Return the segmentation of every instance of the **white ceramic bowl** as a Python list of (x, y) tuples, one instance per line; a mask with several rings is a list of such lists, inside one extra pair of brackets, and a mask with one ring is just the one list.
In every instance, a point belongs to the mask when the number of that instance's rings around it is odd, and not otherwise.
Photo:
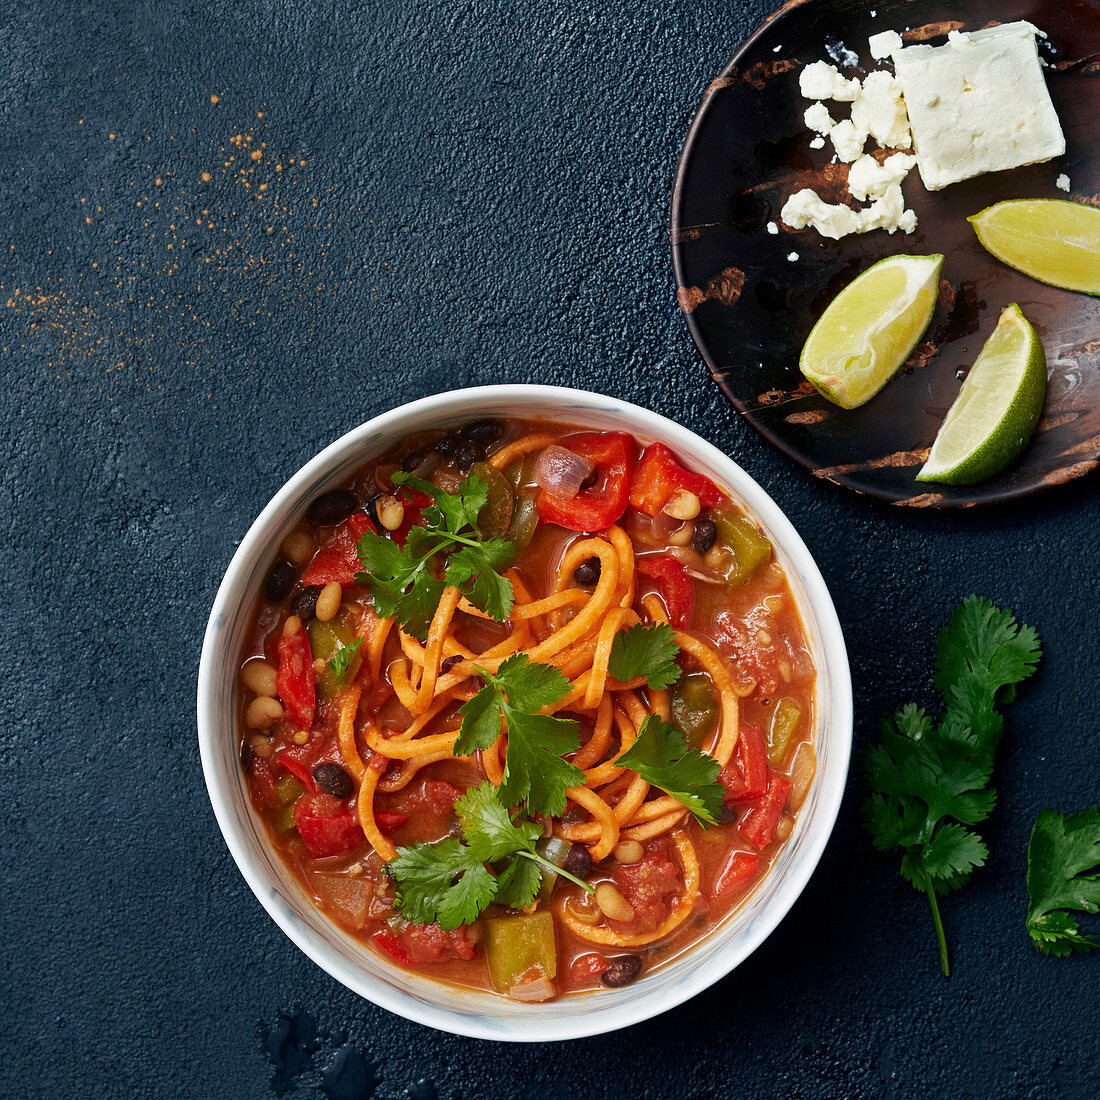
[[(197, 716), (202, 765), (216, 817), (234, 859), (254, 893), (278, 925), (312, 960), (355, 993), (405, 1018), (452, 1033), (503, 1041), (548, 1041), (590, 1036), (631, 1025), (673, 1008), (727, 974), (760, 945), (788, 911), (809, 880), (833, 828), (846, 781), (852, 738), (851, 682), (843, 636), (829, 593), (807, 548), (780, 509), (746, 473), (714, 447), (676, 423), (637, 406), (590, 392), (535, 385), (502, 385), (438, 394), (384, 413), (343, 436), (310, 461), (275, 495), (243, 538), (218, 591), (205, 636), (198, 681)], [(542, 1004), (519, 1004), (495, 995), (454, 987), (393, 966), (328, 920), (302, 890), (269, 843), (260, 820), (251, 808), (238, 758), (235, 721), (238, 657), (256, 595), (286, 530), (295, 524), (316, 495), (343, 482), (353, 471), (413, 431), (450, 427), (483, 416), (545, 418), (597, 429), (626, 429), (643, 441), (661, 440), (724, 487), (763, 526), (790, 581), (817, 667), (816, 693), (818, 772), (792, 834), (768, 875), (743, 905), (699, 943), (622, 990), (601, 989)]]

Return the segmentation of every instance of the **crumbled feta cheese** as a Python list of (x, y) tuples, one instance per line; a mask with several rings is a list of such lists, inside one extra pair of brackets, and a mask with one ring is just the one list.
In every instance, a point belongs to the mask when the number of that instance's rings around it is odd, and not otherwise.
[(823, 61), (817, 61), (806, 66), (801, 72), (799, 78), (800, 92), (804, 98), (819, 100), (829, 99), (850, 102), (856, 98), (860, 89), (859, 79), (845, 79), (835, 66)]
[(782, 43), (773, 47), (772, 52), (775, 53), (781, 52), (782, 48)]
[(869, 37), (868, 42), (871, 57), (877, 60), (888, 58), (895, 52), (903, 48), (903, 41), (900, 35), (890, 29), (873, 35)]
[(868, 135), (866, 130), (858, 130), (850, 119), (844, 119), (831, 130), (829, 135), (840, 161), (847, 163), (854, 161), (861, 155)]
[(769, 221), (766, 226), (767, 232), (772, 235), (776, 235), (779, 233), (779, 229), (777, 223), (773, 221)]
[(836, 240), (858, 231), (858, 218), (855, 211), (846, 206), (826, 203), (812, 189), (802, 189), (788, 198), (781, 211), (781, 220), (796, 230), (810, 226), (823, 236)]
[(799, 259), (799, 254), (796, 252), (792, 252), (788, 254), (787, 259), (790, 262), (797, 262)]
[(866, 201), (883, 197), (889, 187), (900, 184), (917, 161), (914, 156), (903, 153), (896, 153), (889, 157), (880, 165), (874, 157), (866, 154), (856, 160), (849, 171), (848, 180), (848, 190), (856, 200)]
[(809, 146), (812, 149), (820, 149), (825, 147), (825, 137), (818, 135), (810, 141)]
[(908, 117), (900, 85), (887, 71), (873, 71), (864, 79), (860, 92), (852, 106), (851, 121), (857, 129), (865, 131), (885, 148), (911, 148), (912, 142)]
[(896, 231), (905, 212), (904, 201), (900, 185), (894, 182), (886, 187), (882, 195), (868, 207), (858, 213), (859, 233), (881, 228), (892, 234)]
[(932, 191), (978, 175), (1045, 161), (1065, 152), (1065, 140), (1039, 65), (1034, 28), (1023, 20), (969, 33), (952, 32), (945, 46), (916, 45), (902, 49), (894, 55), (895, 70), (905, 95), (919, 170), (925, 186)]
[(1056, 187), (1065, 192), (1069, 192), (1071, 189), (1071, 184), (1070, 179), (1067, 174), (1063, 173), (1056, 178)]
[(828, 135), (836, 124), (835, 120), (831, 116), (824, 103), (817, 101), (804, 111), (804, 122), (807, 128), (823, 135)]

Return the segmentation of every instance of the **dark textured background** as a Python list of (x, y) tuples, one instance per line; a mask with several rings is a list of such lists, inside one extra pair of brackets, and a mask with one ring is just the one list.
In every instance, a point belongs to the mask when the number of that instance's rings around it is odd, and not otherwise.
[[(0, 19), (0, 334), (4, 365), (2, 505), (6, 516), (0, 788), (4, 869), (1, 1095), (15, 1097), (411, 1097), (1022, 1096), (1095, 1095), (1100, 1084), (1097, 991), (1100, 957), (1046, 960), (1029, 946), (1023, 924), (1025, 842), (1036, 811), (1096, 803), (1096, 478), (998, 511), (941, 516), (891, 510), (814, 482), (740, 424), (703, 372), (674, 304), (665, 222), (675, 155), (704, 86), (765, 9), (759, 4), (508, 3), (503, 0), (230, 3), (163, 0), (108, 6), (50, 0), (7, 8)], [(885, 712), (911, 695), (929, 702), (934, 630), (971, 589), (1011, 605), (1044, 635), (1045, 664), (1012, 712), (999, 767), (1000, 806), (984, 830), (993, 847), (989, 867), (944, 907), (956, 971), (940, 977), (926, 903), (899, 880), (895, 859), (874, 854), (858, 824), (858, 778), (813, 883), (768, 943), (735, 973), (671, 1015), (611, 1037), (544, 1048), (507, 1047), (435, 1034), (357, 1000), (299, 953), (260, 909), (230, 860), (207, 802), (196, 750), (193, 695), (202, 629), (219, 579), (241, 534), (283, 480), (326, 443), (371, 415), (421, 394), (472, 383), (533, 380), (589, 387), (657, 408), (730, 452), (778, 499), (815, 553), (835, 596), (852, 654), (860, 748)]]

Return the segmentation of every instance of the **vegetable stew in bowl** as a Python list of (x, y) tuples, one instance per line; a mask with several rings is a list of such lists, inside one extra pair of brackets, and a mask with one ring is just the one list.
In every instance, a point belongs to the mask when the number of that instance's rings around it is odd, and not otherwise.
[(251, 801), (275, 849), (312, 899), (333, 921), (390, 962), (450, 983), (533, 1003), (592, 988), (627, 986), (711, 932), (765, 877), (792, 830), (816, 771), (815, 665), (788, 578), (761, 527), (717, 484), (661, 443), (646, 444), (627, 432), (504, 418), (486, 418), (409, 436), (312, 501), (284, 537), (257, 600), (239, 665), (239, 747)]

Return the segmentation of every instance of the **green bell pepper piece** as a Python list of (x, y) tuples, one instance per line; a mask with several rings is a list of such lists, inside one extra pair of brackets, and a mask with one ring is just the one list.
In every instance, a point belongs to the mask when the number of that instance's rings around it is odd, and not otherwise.
[(781, 765), (789, 749), (792, 739), (798, 728), (802, 712), (798, 703), (789, 698), (781, 698), (776, 705), (769, 731), (766, 755), (769, 764), (776, 767)]
[(708, 676), (700, 671), (681, 676), (670, 692), (671, 715), (674, 723), (684, 734), (691, 748), (699, 748), (713, 732), (717, 725), (719, 706)]
[(734, 557), (734, 563), (726, 578), (728, 586), (732, 588), (748, 581), (771, 558), (772, 548), (770, 541), (748, 520), (742, 516), (715, 512), (714, 517), (718, 529), (719, 539), (729, 547)]
[(535, 501), (535, 494), (533, 490), (524, 490), (517, 495), (510, 523), (504, 537), (514, 545), (517, 554), (526, 548), (534, 533), (539, 519)]
[(309, 637), (311, 654), (315, 660), (320, 659), (326, 661), (326, 667), (317, 684), (317, 690), (322, 698), (331, 699), (337, 694), (340, 683), (351, 682), (357, 674), (362, 663), (362, 651), (358, 652), (350, 662), (342, 681), (338, 682), (328, 663), (339, 649), (354, 642), (355, 635), (351, 628), (337, 619), (325, 623), (313, 618), (309, 623), (307, 629)]
[(488, 491), (488, 500), (478, 517), (477, 525), (481, 534), (486, 538), (503, 536), (509, 528), (514, 508), (514, 495), (512, 487), (505, 476), (487, 463), (477, 462), (471, 467), (471, 474), (486, 484)]
[(556, 977), (557, 961), (553, 915), (548, 910), (531, 914), (492, 918), (486, 921), (485, 953), (490, 974), (495, 988), (501, 992), (507, 992), (534, 968), (549, 981)]

